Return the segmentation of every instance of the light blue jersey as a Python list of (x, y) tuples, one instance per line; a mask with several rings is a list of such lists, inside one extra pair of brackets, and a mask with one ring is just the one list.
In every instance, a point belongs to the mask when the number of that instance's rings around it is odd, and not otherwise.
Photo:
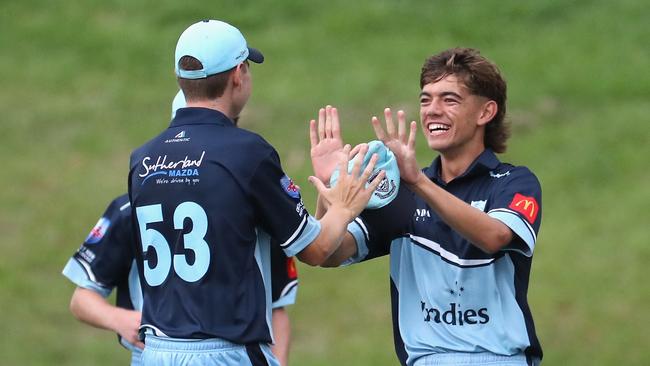
[(470, 167), (465, 174), (446, 184), (438, 178), (439, 159), (424, 171), (433, 181), (462, 200), (506, 224), (516, 234), (513, 242), (493, 255), (485, 253), (455, 232), (421, 199), (414, 195), (415, 207), (412, 211), (398, 214), (412, 216), (411, 222), (398, 237), (376, 233), (386, 229), (396, 217), (363, 217), (348, 227), (357, 241), (359, 255), (351, 261), (357, 262), (389, 253), (395, 342), (398, 356), (403, 364), (412, 365), (418, 360), (434, 363), (436, 354), (484, 354), (517, 358), (533, 365), (541, 359), (542, 351), (536, 336), (531, 313), (526, 300), (532, 255), (541, 220), (541, 189), (536, 177), (526, 168), (500, 163), (491, 151), (486, 150)]

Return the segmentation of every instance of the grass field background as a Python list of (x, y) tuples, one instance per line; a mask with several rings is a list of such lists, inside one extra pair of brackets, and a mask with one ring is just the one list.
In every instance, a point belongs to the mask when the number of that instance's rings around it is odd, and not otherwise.
[[(252, 46), (262, 49), (268, 61), (253, 68), (254, 92), (240, 125), (263, 135), (279, 150), (285, 169), (301, 187), (311, 209), (316, 195), (305, 179), (309, 174), (307, 123), (325, 103), (339, 106), (346, 142), (357, 143), (374, 138), (368, 120), (388, 106), (405, 109), (409, 117), (417, 120), (420, 66), (427, 56), (453, 46), (473, 46), (498, 64), (509, 83), (509, 116), (514, 132), (504, 160), (528, 166), (539, 176), (543, 189), (544, 217), (533, 263), (529, 299), (545, 354), (545, 365), (648, 365), (650, 333), (648, 267), (650, 260), (650, 52), (647, 2), (641, 0), (599, 1), (369, 1), (201, 1), (47, 1), (25, 0), (0, 2), (0, 106), (2, 111), (0, 189), (0, 365), (125, 365), (130, 355), (116, 344), (115, 335), (79, 324), (67, 310), (73, 287), (59, 272), (112, 198), (125, 192), (129, 151), (166, 127), (176, 86), (173, 71), (173, 50), (178, 36), (188, 25), (202, 18), (221, 18), (241, 28)], [(396, 365), (392, 344), (387, 258), (353, 267), (339, 270), (299, 267), (301, 282), (297, 304), (289, 309), (293, 327), (292, 365)], [(418, 135), (418, 158), (423, 166), (435, 156)]]

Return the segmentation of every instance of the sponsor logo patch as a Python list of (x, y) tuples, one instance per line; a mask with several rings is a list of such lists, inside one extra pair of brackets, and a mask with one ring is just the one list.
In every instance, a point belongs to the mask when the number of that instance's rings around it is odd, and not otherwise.
[(291, 197), (296, 199), (300, 197), (300, 191), (299, 189), (288, 176), (284, 175), (280, 180), (281, 185), (285, 192)]
[(509, 208), (523, 215), (531, 224), (535, 222), (538, 212), (539, 206), (534, 197), (525, 196), (518, 193), (516, 193), (512, 201), (509, 206)]
[(143, 185), (152, 177), (156, 177), (155, 184), (181, 184), (194, 185), (199, 183), (200, 169), (203, 159), (205, 155), (205, 151), (203, 151), (198, 159), (191, 159), (186, 155), (181, 161), (169, 160), (167, 155), (161, 156), (157, 156), (154, 163), (154, 159), (148, 156), (142, 159), (142, 164), (143, 172), (137, 176), (144, 178), (140, 184)]
[(90, 264), (94, 261), (96, 257), (95, 253), (86, 247), (82, 245), (77, 252), (80, 257), (88, 263)]
[(427, 209), (423, 209), (416, 209), (414, 213), (415, 220), (416, 222), (421, 221), (426, 221), (426, 219), (431, 217), (430, 211)]
[(286, 262), (287, 268), (287, 274), (289, 279), (296, 279), (298, 276), (297, 270), (294, 259), (293, 257), (289, 257)]
[(95, 244), (101, 241), (110, 225), (110, 220), (102, 216), (98, 221), (85, 240), (85, 243), (90, 244)]
[(424, 321), (455, 326), (469, 326), (485, 324), (489, 322), (490, 318), (487, 307), (471, 307), (463, 303), (462, 296), (466, 289), (456, 281), (454, 286), (449, 287), (445, 291), (449, 296), (451, 301), (442, 301), (437, 304), (430, 305), (424, 300), (419, 301)]

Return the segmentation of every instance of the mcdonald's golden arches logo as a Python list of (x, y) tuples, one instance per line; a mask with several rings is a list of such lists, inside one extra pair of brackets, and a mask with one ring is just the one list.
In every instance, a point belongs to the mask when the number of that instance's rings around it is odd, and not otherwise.
[(525, 196), (518, 193), (516, 193), (512, 201), (509, 206), (509, 208), (523, 215), (531, 224), (535, 222), (539, 209), (539, 205), (534, 197)]

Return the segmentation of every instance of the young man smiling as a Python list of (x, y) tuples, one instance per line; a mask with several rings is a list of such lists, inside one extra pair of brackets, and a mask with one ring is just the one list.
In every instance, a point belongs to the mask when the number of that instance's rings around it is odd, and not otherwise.
[[(473, 49), (460, 48), (447, 50), (426, 60), (421, 73), (420, 126), (430, 148), (439, 154), (428, 168), (420, 170), (416, 161), (415, 142), (417, 123), (412, 121), (408, 132), (403, 111), (397, 113), (398, 125), (394, 124), (391, 109), (385, 109), (385, 131), (378, 118), (373, 117), (372, 124), (377, 136), (394, 154), (398, 162), (401, 178), (412, 194), (402, 194), (382, 212), (365, 212), (361, 218), (365, 225), (349, 226), (350, 234), (326, 265), (364, 261), (389, 253), (395, 343), (398, 359), (405, 365), (537, 365), (543, 356), (527, 301), (527, 291), (533, 251), (541, 221), (541, 187), (535, 175), (528, 168), (500, 162), (494, 153), (504, 153), (509, 132), (504, 122), (506, 107), (506, 84), (497, 67)], [(327, 146), (333, 157), (339, 153), (342, 142), (333, 143), (326, 138), (311, 147), (314, 168), (325, 166)], [(409, 224), (395, 229), (396, 218), (405, 215), (412, 217)], [(415, 209), (406, 209), (400, 202), (414, 199)], [(339, 128), (337, 123), (324, 124), (325, 128)], [(340, 136), (326, 131), (324, 136)], [(318, 170), (316, 176), (327, 175)]]

